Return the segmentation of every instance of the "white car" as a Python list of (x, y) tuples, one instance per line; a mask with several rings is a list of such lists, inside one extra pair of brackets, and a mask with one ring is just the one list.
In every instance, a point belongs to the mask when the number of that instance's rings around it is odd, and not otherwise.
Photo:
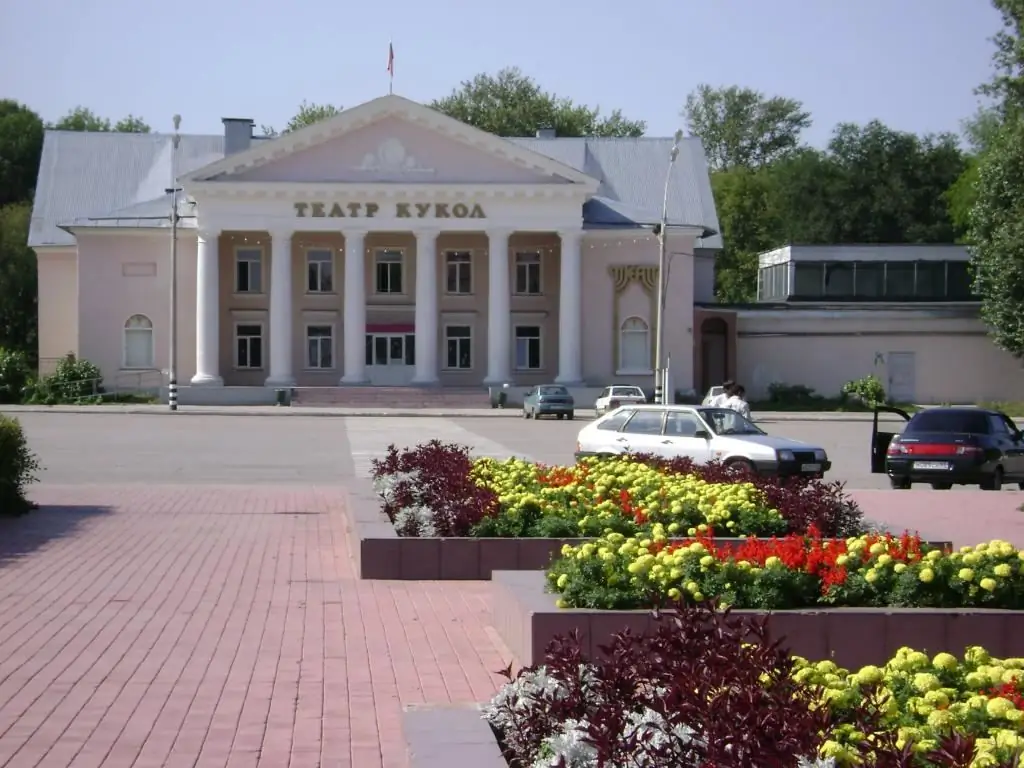
[(621, 407), (586, 425), (578, 434), (575, 459), (594, 456), (608, 456), (631, 453), (653, 454), (665, 458), (687, 457), (700, 465), (715, 460), (731, 466), (741, 466), (760, 474), (790, 476), (797, 475), (820, 477), (832, 466), (824, 449), (804, 442), (769, 435), (734, 410), (723, 408), (664, 405), (632, 405)]
[(594, 407), (597, 415), (600, 416), (622, 405), (635, 404), (643, 404), (647, 402), (647, 397), (641, 388), (636, 386), (606, 386), (597, 399)]

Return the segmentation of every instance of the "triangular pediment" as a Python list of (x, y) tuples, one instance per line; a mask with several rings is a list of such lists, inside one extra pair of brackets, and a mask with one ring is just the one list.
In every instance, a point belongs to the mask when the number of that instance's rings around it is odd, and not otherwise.
[(551, 158), (462, 123), (402, 97), (388, 96), (346, 111), (323, 122), (260, 144), (191, 173), (183, 181), (266, 182), (364, 184), (392, 183), (461, 184), (530, 184), (580, 185), (589, 190), (597, 189), (597, 180)]

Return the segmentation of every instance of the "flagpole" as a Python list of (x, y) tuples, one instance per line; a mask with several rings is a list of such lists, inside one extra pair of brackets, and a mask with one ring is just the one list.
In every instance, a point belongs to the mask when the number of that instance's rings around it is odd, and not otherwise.
[(393, 95), (394, 64), (393, 40), (389, 39), (388, 69), (389, 77), (389, 95)]

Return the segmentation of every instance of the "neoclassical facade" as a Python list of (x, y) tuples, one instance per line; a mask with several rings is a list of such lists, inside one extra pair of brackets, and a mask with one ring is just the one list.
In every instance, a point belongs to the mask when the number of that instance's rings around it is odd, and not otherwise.
[[(492, 136), (398, 96), (387, 96), (346, 111), (327, 121), (275, 139), (254, 138), (251, 121), (226, 119), (223, 137), (183, 136), (177, 156), (180, 196), (176, 275), (171, 276), (170, 198), (159, 189), (170, 184), (171, 147), (167, 137), (122, 135), (102, 148), (88, 135), (48, 132), (30, 243), (40, 257), (40, 356), (44, 365), (70, 351), (98, 363), (108, 381), (165, 377), (169, 368), (171, 295), (176, 296), (178, 382), (199, 388), (377, 385), (469, 386), (560, 382), (577, 387), (615, 382), (651, 384), (659, 243), (655, 234), (671, 139), (560, 139), (541, 133), (533, 139), (508, 140)], [(691, 387), (701, 358), (694, 337), (694, 302), (710, 294), (717, 224), (700, 143), (685, 139), (671, 179), (666, 341), (676, 387)], [(136, 162), (134, 189), (110, 190), (128, 171), (116, 168), (85, 181), (56, 169), (74, 150), (116, 167)]]

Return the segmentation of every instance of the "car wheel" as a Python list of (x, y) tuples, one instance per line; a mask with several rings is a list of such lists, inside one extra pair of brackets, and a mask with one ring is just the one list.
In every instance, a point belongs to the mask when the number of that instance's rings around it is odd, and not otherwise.
[(559, 420), (563, 420), (565, 416), (565, 414), (557, 414), (558, 421)]
[(1020, 490), (1024, 490), (1024, 481), (1022, 481), (1018, 483), (1018, 487)]
[(1002, 487), (1003, 471), (1001, 467), (996, 467), (991, 477), (980, 484), (980, 489), (988, 491), (1000, 491)]
[(931, 487), (935, 490), (950, 490), (952, 487), (952, 483), (946, 482), (932, 482)]
[(572, 411), (567, 414), (567, 419), (569, 420), (573, 420), (574, 418), (574, 411), (573, 413)]
[(528, 419), (529, 417), (528, 412), (524, 406), (522, 410), (522, 418), (524, 419)]
[(890, 477), (890, 485), (892, 489), (899, 490), (905, 490), (910, 489), (912, 484), (909, 478), (897, 477)]
[(750, 460), (743, 458), (733, 458), (726, 461), (724, 465), (728, 468), (752, 474), (756, 471), (754, 465)]

